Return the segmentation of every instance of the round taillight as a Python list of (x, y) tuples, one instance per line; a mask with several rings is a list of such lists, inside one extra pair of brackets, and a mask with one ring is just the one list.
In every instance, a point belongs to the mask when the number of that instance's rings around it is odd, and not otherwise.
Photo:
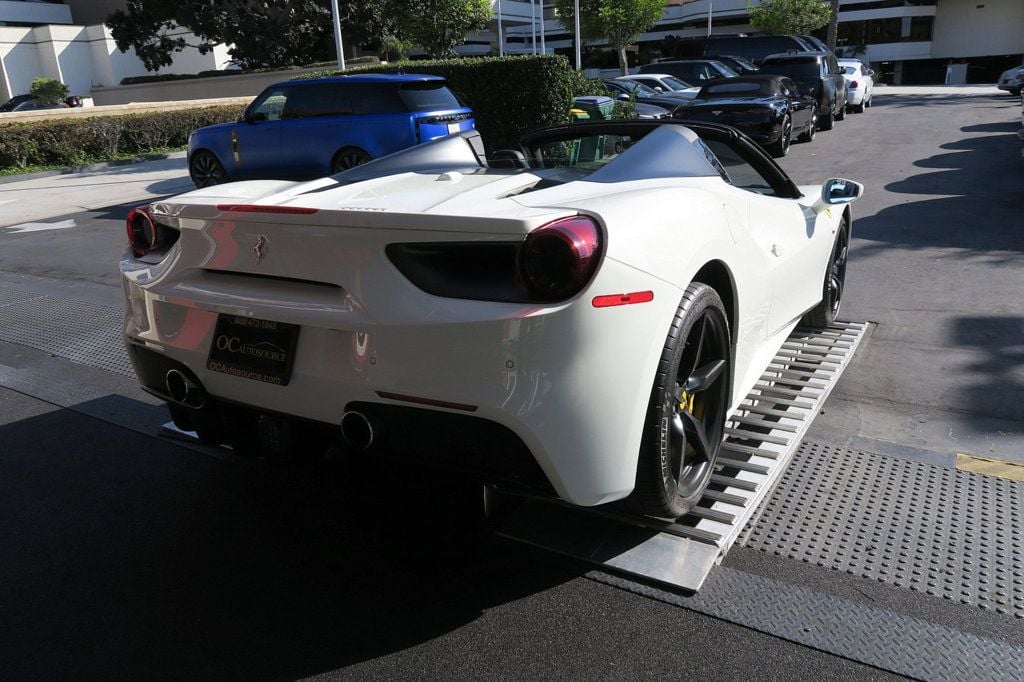
[(151, 208), (148, 205), (134, 208), (129, 212), (126, 223), (127, 238), (131, 249), (135, 256), (142, 256), (153, 248), (157, 241), (157, 228), (150, 214)]
[(552, 222), (530, 232), (521, 248), (519, 258), (521, 276), (531, 295), (539, 300), (548, 301), (564, 300), (580, 292), (592, 277), (599, 263), (601, 247), (601, 230), (596, 221), (588, 216), (576, 216)]
[(855, 80), (854, 80), (850, 82), (849, 87), (852, 89), (856, 89), (859, 87), (859, 83)]

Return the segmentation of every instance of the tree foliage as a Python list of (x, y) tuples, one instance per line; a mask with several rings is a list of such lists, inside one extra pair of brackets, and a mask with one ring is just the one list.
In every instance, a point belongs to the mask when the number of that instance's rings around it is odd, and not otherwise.
[(50, 105), (62, 102), (68, 97), (69, 91), (68, 86), (63, 83), (59, 80), (49, 77), (41, 76), (33, 79), (30, 88), (30, 93), (38, 97), (39, 101), (43, 104)]
[[(121, 52), (133, 48), (149, 71), (172, 64), (174, 54), (192, 46), (207, 55), (218, 43), (230, 44), (229, 54), (242, 68), (277, 67), (316, 62), (334, 57), (334, 48), (330, 0), (128, 0), (125, 9), (113, 12), (106, 20)], [(340, 3), (343, 36), (348, 44), (374, 44), (393, 28), (386, 5), (389, 0), (348, 0)], [(189, 31), (193, 36), (184, 36), (182, 29)]]
[[(651, 27), (660, 19), (665, 5), (663, 0), (580, 0), (580, 31), (584, 40), (607, 40), (617, 53), (622, 74), (626, 75), (628, 71), (625, 48)], [(574, 30), (574, 0), (555, 0), (555, 7), (560, 21), (571, 34)]]
[(828, 24), (832, 12), (829, 0), (761, 0), (758, 6), (748, 6), (751, 25), (760, 31), (770, 34), (806, 34)]
[(401, 29), (401, 35), (425, 50), (434, 58), (444, 58), (454, 56), (456, 46), (463, 43), (467, 32), (484, 28), (490, 20), (493, 13), (490, 0), (392, 0), (397, 22)]

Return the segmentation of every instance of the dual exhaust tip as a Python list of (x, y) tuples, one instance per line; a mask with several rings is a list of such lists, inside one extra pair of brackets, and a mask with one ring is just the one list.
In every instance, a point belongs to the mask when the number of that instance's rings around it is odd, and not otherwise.
[(195, 409), (200, 409), (206, 404), (206, 391), (196, 382), (177, 369), (171, 369), (165, 376), (165, 387), (167, 394), (173, 402)]
[[(380, 436), (381, 430), (379, 422), (363, 412), (355, 411), (348, 411), (343, 416), (340, 423), (343, 440), (351, 447), (357, 450), (368, 450)], [(206, 393), (202, 386), (177, 369), (170, 369), (165, 376), (165, 386), (167, 394), (173, 402), (194, 409), (201, 409), (206, 403)]]

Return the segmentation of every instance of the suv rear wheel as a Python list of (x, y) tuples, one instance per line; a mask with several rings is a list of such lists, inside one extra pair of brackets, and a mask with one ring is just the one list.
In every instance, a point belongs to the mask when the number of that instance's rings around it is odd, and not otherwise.
[(356, 147), (345, 147), (338, 151), (335, 156), (332, 163), (332, 174), (336, 174), (370, 161), (372, 158), (368, 153), (361, 149)]

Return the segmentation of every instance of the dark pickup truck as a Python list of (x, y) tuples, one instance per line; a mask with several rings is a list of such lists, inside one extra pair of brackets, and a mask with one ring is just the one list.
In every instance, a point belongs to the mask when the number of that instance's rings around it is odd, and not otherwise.
[(803, 93), (810, 95), (817, 100), (818, 128), (824, 130), (831, 129), (835, 120), (841, 120), (845, 117), (847, 94), (847, 86), (841, 69), (834, 55), (829, 52), (816, 51), (809, 52), (768, 55), (763, 61), (759, 73), (763, 75), (774, 74), (788, 77), (798, 85)]

